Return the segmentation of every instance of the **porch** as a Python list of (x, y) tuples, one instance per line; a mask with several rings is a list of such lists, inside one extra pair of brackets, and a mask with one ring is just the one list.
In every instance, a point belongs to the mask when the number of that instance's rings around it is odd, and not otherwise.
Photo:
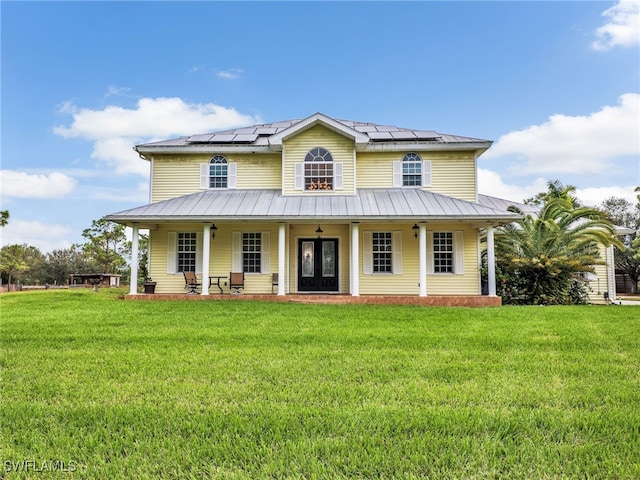
[(180, 293), (182, 294), (125, 294), (125, 300), (151, 301), (173, 301), (178, 300), (201, 301), (262, 301), (317, 304), (362, 304), (385, 305), (400, 305), (462, 307), (494, 307), (501, 306), (501, 297), (497, 296), (467, 295), (433, 295), (425, 297), (404, 295), (368, 295), (354, 296), (346, 294), (294, 294), (280, 295), (258, 294), (243, 294), (205, 295)]

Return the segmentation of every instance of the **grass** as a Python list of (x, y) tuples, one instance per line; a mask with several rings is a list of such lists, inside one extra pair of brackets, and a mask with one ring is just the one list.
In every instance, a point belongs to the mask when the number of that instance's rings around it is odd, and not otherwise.
[(193, 479), (317, 478), (552, 479), (568, 478), (640, 479), (640, 308), (619, 306), (565, 307), (508, 307), (484, 309), (402, 307), (358, 305), (308, 305), (259, 302), (123, 302), (114, 291), (103, 289), (97, 294), (90, 290), (33, 292), (1, 295), (1, 355), (2, 376), (0, 478), (84, 478), (97, 479), (168, 478)]

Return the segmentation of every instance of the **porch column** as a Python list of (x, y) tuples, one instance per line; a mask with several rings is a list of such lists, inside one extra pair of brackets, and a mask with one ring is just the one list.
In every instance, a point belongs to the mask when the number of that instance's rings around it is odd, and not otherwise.
[(489, 296), (496, 296), (496, 288), (495, 265), (495, 258), (494, 235), (494, 230), (492, 225), (487, 226), (487, 258), (488, 280), (488, 292)]
[(203, 227), (203, 241), (202, 264), (202, 281), (201, 279), (202, 286), (201, 291), (201, 295), (208, 295), (210, 270), (210, 253), (211, 231), (211, 226), (209, 223), (205, 223)]
[(139, 245), (139, 226), (136, 222), (132, 226), (132, 251), (131, 255), (130, 284), (130, 290), (129, 294), (136, 295), (138, 286), (137, 282), (138, 280), (138, 267)]
[(278, 296), (285, 296), (285, 285), (287, 280), (286, 269), (286, 223), (279, 223), (278, 238)]
[(419, 223), (419, 296), (423, 297), (427, 296), (427, 246), (426, 223), (422, 222), (424, 223)]
[(350, 276), (351, 296), (359, 296), (359, 227), (359, 223), (353, 221), (351, 231), (351, 261)]

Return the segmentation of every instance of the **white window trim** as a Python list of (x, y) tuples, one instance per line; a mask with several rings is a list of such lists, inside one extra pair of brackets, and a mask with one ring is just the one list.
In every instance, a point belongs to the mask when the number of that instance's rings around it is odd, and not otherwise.
[(427, 273), (431, 275), (464, 275), (464, 235), (463, 231), (437, 230), (438, 233), (453, 233), (453, 272), (435, 272), (434, 249), (434, 240), (433, 235), (434, 231), (427, 231)]
[[(200, 163), (200, 173), (199, 188), (202, 190), (225, 190), (225, 188), (210, 188), (210, 176), (209, 171), (210, 163)], [(227, 185), (226, 189), (236, 189), (237, 185), (237, 163), (227, 162)]]
[(233, 231), (232, 234), (232, 272), (243, 272), (243, 233), (261, 233), (261, 245), (260, 272), (245, 273), (245, 275), (257, 275), (268, 274), (271, 272), (270, 265), (270, 231), (252, 232)]
[(393, 187), (402, 188), (413, 188), (428, 187), (432, 186), (432, 164), (431, 160), (422, 160), (421, 182), (421, 186), (404, 186), (402, 160), (397, 161), (393, 161)]
[(364, 231), (362, 234), (363, 249), (362, 266), (362, 273), (365, 275), (400, 275), (403, 273), (402, 262), (402, 231), (392, 231), (392, 272), (373, 272), (373, 231)]
[(195, 274), (202, 274), (203, 269), (202, 268), (203, 264), (202, 260), (202, 232), (188, 232), (186, 231), (182, 232), (170, 231), (167, 235), (167, 274), (171, 275), (182, 274), (178, 269), (177, 241), (178, 233), (196, 233), (196, 267)]

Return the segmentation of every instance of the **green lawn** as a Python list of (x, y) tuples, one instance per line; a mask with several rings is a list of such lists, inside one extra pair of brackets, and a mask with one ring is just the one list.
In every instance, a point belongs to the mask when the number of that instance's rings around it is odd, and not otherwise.
[(640, 479), (640, 308), (631, 306), (539, 307), (509, 307), (482, 309), (292, 304), (257, 302), (126, 302), (118, 299), (117, 292), (103, 289), (5, 294), (1, 296), (1, 477), (121, 479), (148, 478), (381, 478)]

